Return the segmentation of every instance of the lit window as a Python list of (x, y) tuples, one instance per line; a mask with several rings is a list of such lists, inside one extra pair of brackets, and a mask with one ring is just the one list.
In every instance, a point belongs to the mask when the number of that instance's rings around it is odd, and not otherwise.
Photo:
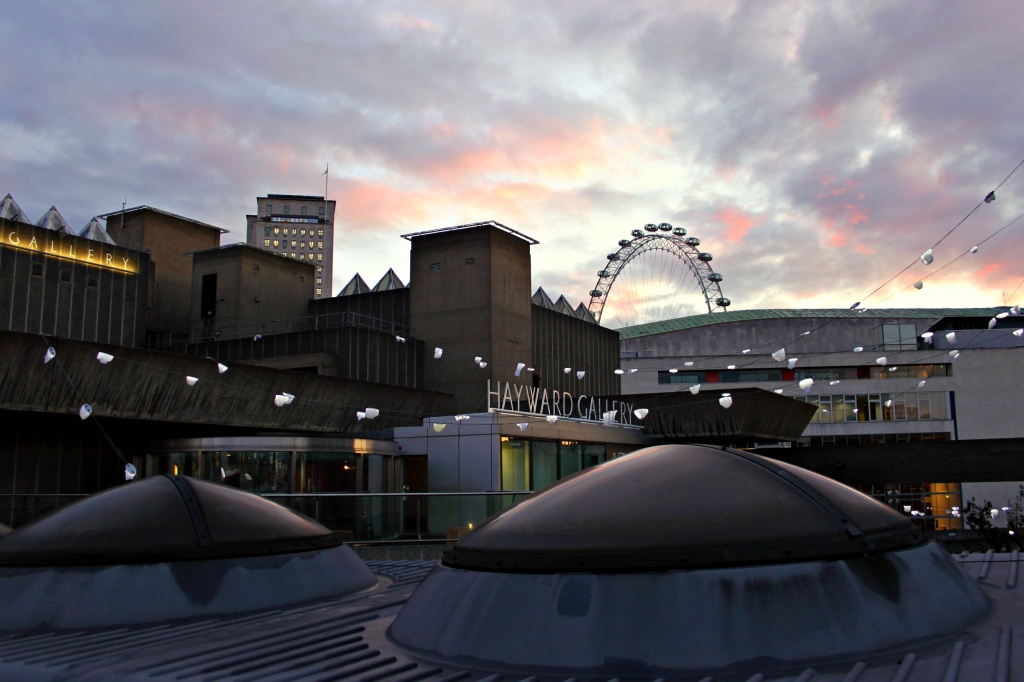
[(265, 239), (264, 242), (264, 247), (269, 247), (271, 242), (271, 240), (269, 239)]
[(318, 241), (317, 244), (317, 248), (323, 249), (323, 243), (322, 241)]
[(306, 241), (301, 241), (300, 244), (300, 248), (306, 249)]
[(272, 211), (272, 205), (270, 204), (266, 204), (265, 207), (265, 213), (269, 215)]
[(280, 228), (275, 227), (274, 230), (274, 234), (275, 236), (279, 236), (280, 234)]
[(316, 290), (316, 295), (318, 296), (322, 295), (322, 288), (319, 288), (319, 286)]
[(316, 270), (319, 274), (320, 273), (323, 271), (323, 266), (318, 265), (317, 267), (316, 265)]
[(323, 259), (323, 255), (322, 253), (318, 253), (317, 255), (317, 259), (318, 261), (322, 261)]
[(296, 248), (297, 244), (297, 241), (295, 240), (291, 240), (291, 246), (292, 248)]
[(291, 258), (295, 258), (296, 257), (296, 253), (295, 252), (291, 252), (290, 255)]
[(317, 236), (322, 237), (324, 236), (324, 231), (323, 229), (319, 229), (317, 233)]
[(302, 206), (301, 209), (301, 214), (303, 214), (303, 215), (307, 214), (307, 208), (306, 206)]
[(321, 277), (317, 277), (316, 280), (317, 285), (322, 284), (322, 279)]
[(283, 210), (284, 213), (286, 214), (290, 213), (290, 206), (288, 205), (284, 205)]
[(305, 229), (301, 229), (300, 232), (300, 236), (306, 237), (306, 231)]
[(280, 243), (280, 240), (274, 239), (272, 242), (274, 247), (276, 248), (279, 247)]
[(296, 229), (298, 228), (293, 228), (291, 229), (291, 233), (293, 236), (297, 235), (298, 230)]

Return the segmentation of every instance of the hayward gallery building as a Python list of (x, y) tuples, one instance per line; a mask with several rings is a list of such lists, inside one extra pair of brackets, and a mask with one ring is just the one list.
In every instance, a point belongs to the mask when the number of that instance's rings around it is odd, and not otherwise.
[[(581, 469), (652, 443), (692, 440), (740, 444), (796, 439), (814, 409), (760, 389), (737, 390), (731, 410), (722, 409), (715, 397), (688, 394), (621, 396), (618, 334), (597, 324), (586, 309), (532, 290), (530, 249), (537, 241), (493, 221), (402, 235), (410, 242), (410, 286), (389, 271), (371, 288), (357, 274), (337, 297), (314, 298), (315, 265), (242, 244), (220, 245), (224, 229), (144, 205), (108, 214), (79, 232), (68, 227), (55, 208), (33, 225), (8, 195), (0, 213), (0, 396), (0, 522), (15, 526), (55, 505), (123, 482), (125, 464), (132, 463), (142, 476), (178, 472), (262, 493), (531, 491)], [(334, 524), (361, 520), (367, 536), (381, 532), (387, 515), (355, 505), (300, 497), (292, 502)], [(495, 500), (459, 500), (461, 512), (432, 514), (431, 529), (463, 525)], [(98, 352), (114, 357), (104, 364), (96, 360)]]

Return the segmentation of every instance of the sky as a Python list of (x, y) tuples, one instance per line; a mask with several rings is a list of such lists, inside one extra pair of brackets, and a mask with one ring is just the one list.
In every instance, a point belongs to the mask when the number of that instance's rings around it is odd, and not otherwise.
[[(969, 307), (1024, 304), (1024, 218), (1024, 169), (1014, 172), (1024, 158), (1024, 3), (704, 1), (464, 1), (275, 2), (211, 0), (102, 1), (0, 0), (0, 197), (9, 192), (33, 221), (54, 204), (76, 230), (98, 214), (144, 204), (228, 229), (222, 244), (245, 241), (245, 216), (256, 212), (256, 197), (271, 193), (324, 194), (337, 202), (334, 292), (358, 272), (371, 286), (390, 268), (409, 281), (409, 244), (401, 234), (493, 219), (533, 238), (533, 287), (583, 303), (620, 242), (648, 223), (671, 223), (700, 238), (734, 310), (772, 308)], [(657, 291), (685, 299), (686, 312), (707, 312), (695, 278), (676, 255), (631, 260), (607, 297), (609, 310), (642, 304)], [(918, 261), (933, 246), (933, 264)]]

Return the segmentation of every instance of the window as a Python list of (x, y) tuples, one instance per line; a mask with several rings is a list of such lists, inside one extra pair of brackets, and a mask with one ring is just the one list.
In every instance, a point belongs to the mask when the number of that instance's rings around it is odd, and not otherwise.
[(316, 284), (318, 285), (322, 285), (322, 277), (317, 277), (316, 280)]
[(31, 276), (36, 277), (43, 277), (43, 263), (33, 262), (31, 264)]
[(322, 288), (318, 287), (316, 289), (316, 295), (318, 296), (322, 295)]
[(689, 384), (704, 383), (706, 379), (706, 372), (700, 371), (672, 372), (661, 369), (658, 373), (658, 384)]
[(317, 248), (323, 249), (323, 243), (322, 241), (318, 241), (317, 244)]
[(317, 232), (317, 236), (319, 237), (323, 237), (324, 235), (324, 231), (323, 229), (319, 229)]
[(441, 265), (438, 261), (438, 263), (432, 263), (430, 267), (432, 271), (440, 270), (441, 269)]
[(323, 271), (323, 266), (319, 265), (317, 267), (316, 265), (316, 270), (318, 273), (322, 273)]
[(71, 282), (72, 277), (72, 273), (70, 268), (66, 267), (62, 267), (60, 270), (60, 280), (63, 282)]
[(292, 248), (296, 248), (297, 245), (297, 241), (292, 239), (290, 243)]
[(306, 229), (302, 228), (304, 229), (300, 229), (300, 236), (305, 237), (306, 235)]
[(283, 210), (283, 211), (285, 214), (289, 214), (290, 212), (290, 206), (288, 205), (284, 205)]
[(912, 350), (917, 348), (917, 338), (915, 325), (911, 324), (883, 324), (881, 327), (881, 341), (880, 348), (883, 350)]
[(94, 272), (88, 272), (87, 275), (87, 287), (97, 287), (99, 278), (98, 273)]
[(266, 204), (265, 207), (265, 213), (268, 214), (272, 213), (272, 205), (270, 204)]
[(318, 210), (319, 215), (324, 215), (325, 213), (325, 207), (321, 206)]
[(465, 259), (465, 264), (470, 265), (475, 264), (475, 259), (474, 257), (470, 257)]
[(300, 244), (300, 248), (306, 249), (306, 241), (301, 241)]
[(317, 256), (317, 261), (322, 261), (323, 259), (323, 255), (322, 253), (318, 253)]
[(291, 252), (290, 255), (291, 258), (296, 258), (296, 254), (295, 252)]
[(280, 228), (276, 227), (275, 226), (273, 233), (275, 236), (279, 236), (281, 231)]
[(201, 286), (201, 319), (207, 319), (214, 318), (216, 313), (217, 289), (217, 273), (202, 275)]
[(293, 236), (297, 235), (298, 230), (296, 229), (298, 228), (292, 228), (291, 231), (291, 235)]
[(265, 227), (265, 236), (269, 236), (271, 233), (271, 228), (269, 227)]
[(306, 206), (302, 206), (301, 209), (301, 214), (303, 214), (303, 215), (307, 214), (307, 208)]
[(280, 240), (276, 239), (275, 238), (272, 242), (273, 247), (278, 248), (280, 245)]

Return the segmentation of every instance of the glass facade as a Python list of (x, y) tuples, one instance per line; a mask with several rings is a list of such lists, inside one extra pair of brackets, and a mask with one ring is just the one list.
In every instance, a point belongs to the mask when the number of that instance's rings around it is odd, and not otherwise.
[(944, 393), (922, 392), (906, 392), (908, 393), (846, 394), (795, 396), (795, 400), (806, 402), (817, 407), (817, 411), (810, 421), (812, 423), (826, 423), (880, 421), (916, 421), (948, 418), (946, 414)]
[(640, 446), (607, 445), (603, 443), (585, 443), (574, 441), (562, 441), (501, 437), (501, 490), (512, 491), (537, 490), (586, 468), (597, 465)]

